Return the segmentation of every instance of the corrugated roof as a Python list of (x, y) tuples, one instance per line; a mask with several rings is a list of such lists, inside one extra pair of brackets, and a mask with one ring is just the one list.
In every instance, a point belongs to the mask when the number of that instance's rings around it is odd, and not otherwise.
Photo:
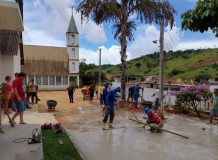
[(0, 54), (9, 55), (16, 55), (18, 54), (19, 38), (19, 32), (17, 31), (5, 30), (1, 30), (0, 28)]
[(75, 21), (73, 15), (74, 14), (72, 14), (70, 22), (68, 29), (68, 31), (66, 32), (73, 33), (78, 33), (78, 32)]
[(25, 64), (21, 66), (21, 70), (27, 74), (30, 75), (48, 75), (65, 76), (69, 75), (69, 65), (68, 60), (67, 49), (64, 47), (41, 46), (28, 45), (24, 45), (24, 58)]

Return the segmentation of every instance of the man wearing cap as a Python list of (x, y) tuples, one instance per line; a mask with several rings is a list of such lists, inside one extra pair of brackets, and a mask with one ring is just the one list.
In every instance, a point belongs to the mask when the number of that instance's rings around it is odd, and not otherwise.
[(104, 131), (106, 123), (108, 119), (109, 116), (109, 128), (115, 128), (112, 125), (114, 118), (115, 115), (114, 110), (114, 103), (117, 98), (118, 98), (118, 96), (117, 92), (121, 92), (121, 88), (120, 87), (116, 87), (116, 88), (112, 90), (107, 94), (106, 99), (105, 113), (103, 121), (103, 128), (102, 128)]
[[(148, 116), (147, 121), (148, 124), (152, 124), (152, 126), (150, 126), (150, 130), (153, 131), (157, 130), (156, 131), (157, 133), (158, 129), (156, 128), (162, 128), (163, 126), (163, 121), (160, 116), (156, 113), (154, 113), (151, 109), (147, 108), (146, 107), (144, 111), (147, 116)], [(151, 123), (155, 123), (154, 125)]]

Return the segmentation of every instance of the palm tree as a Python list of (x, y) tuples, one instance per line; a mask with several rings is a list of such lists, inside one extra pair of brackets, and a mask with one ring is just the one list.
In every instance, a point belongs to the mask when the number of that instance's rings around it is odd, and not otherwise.
[[(170, 5), (168, 1), (161, 2), (158, 0), (84, 0), (77, 6), (77, 12), (81, 12), (81, 17), (82, 23), (85, 19), (89, 20), (89, 18), (93, 19), (97, 25), (99, 25), (104, 22), (113, 22), (114, 24), (112, 27), (114, 35), (114, 38), (118, 40), (121, 46), (121, 52), (120, 50), (121, 60), (121, 77), (122, 99), (124, 100), (126, 99), (125, 92), (126, 87), (125, 86), (125, 76), (126, 64), (125, 66), (127, 55), (126, 57), (127, 41), (128, 40), (130, 41), (134, 39), (134, 32), (136, 29), (136, 22), (151, 24), (151, 23), (160, 24), (161, 19), (164, 17), (165, 25), (169, 24), (172, 29), (174, 22), (174, 15), (176, 11), (174, 10), (173, 6)], [(136, 18), (130, 18), (134, 16)]]

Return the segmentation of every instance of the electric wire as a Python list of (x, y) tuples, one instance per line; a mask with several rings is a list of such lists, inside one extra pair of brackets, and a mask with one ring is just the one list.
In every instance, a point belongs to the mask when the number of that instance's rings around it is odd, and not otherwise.
[(51, 4), (55, 7), (62, 17), (65, 19), (67, 24), (69, 24), (69, 21), (61, 11), (57, 6), (53, 0), (49, 0)]
[(178, 50), (171, 36), (169, 32), (167, 31), (168, 34), (176, 50)]

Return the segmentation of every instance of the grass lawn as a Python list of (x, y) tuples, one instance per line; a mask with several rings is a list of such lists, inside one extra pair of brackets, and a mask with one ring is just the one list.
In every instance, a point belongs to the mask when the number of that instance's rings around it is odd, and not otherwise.
[[(43, 142), (43, 148), (44, 160), (82, 160), (82, 159), (67, 134), (68, 133), (56, 134), (51, 130), (42, 130)], [(64, 143), (63, 144), (59, 144), (59, 140), (60, 140)]]

